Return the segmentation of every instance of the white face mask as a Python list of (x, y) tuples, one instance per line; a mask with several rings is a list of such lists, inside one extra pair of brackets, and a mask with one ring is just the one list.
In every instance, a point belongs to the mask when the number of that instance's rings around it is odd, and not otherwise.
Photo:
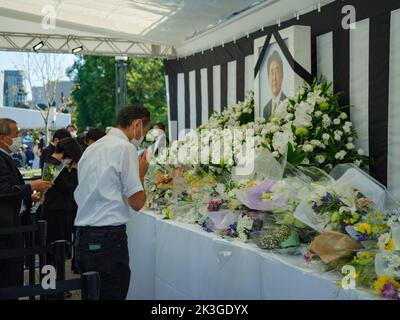
[(72, 138), (76, 138), (77, 136), (77, 135), (76, 131), (71, 132), (69, 133), (71, 134)]
[(72, 159), (62, 159), (61, 161), (64, 166), (68, 166), (72, 163)]
[(15, 137), (17, 138), (13, 138), (13, 142), (12, 143), (9, 147), (10, 151), (13, 153), (14, 153), (18, 152), (21, 147), (22, 143), (21, 137)]
[(130, 143), (131, 142), (134, 146), (135, 145), (136, 148), (139, 148), (142, 143), (144, 139), (143, 128), (143, 124), (141, 121), (141, 138), (138, 140), (134, 139), (136, 138), (131, 139)]

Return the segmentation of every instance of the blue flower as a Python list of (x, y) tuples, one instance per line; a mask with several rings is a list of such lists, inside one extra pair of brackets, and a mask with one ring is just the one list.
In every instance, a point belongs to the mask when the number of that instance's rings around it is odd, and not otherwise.
[(312, 209), (315, 213), (319, 213), (319, 209), (317, 203), (314, 202), (313, 207), (312, 205)]
[(322, 199), (323, 201), (323, 205), (326, 206), (329, 204), (330, 199), (332, 199), (333, 198), (331, 194), (329, 193), (328, 192), (325, 196), (324, 195)]

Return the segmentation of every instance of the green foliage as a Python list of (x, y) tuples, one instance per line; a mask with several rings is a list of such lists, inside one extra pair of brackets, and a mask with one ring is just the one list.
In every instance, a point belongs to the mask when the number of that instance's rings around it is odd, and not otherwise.
[[(115, 88), (116, 82), (115, 75), (115, 59), (111, 57), (84, 56), (75, 61), (74, 65), (68, 70), (68, 74), (74, 81), (77, 85), (72, 95), (77, 107), (76, 113), (78, 127), (81, 131), (87, 126), (94, 127), (105, 128), (114, 124), (115, 116)], [(142, 104), (150, 110), (152, 117), (152, 122), (162, 122), (167, 125), (167, 111), (165, 87), (163, 61), (159, 59), (137, 58), (129, 58), (127, 70), (127, 104)]]

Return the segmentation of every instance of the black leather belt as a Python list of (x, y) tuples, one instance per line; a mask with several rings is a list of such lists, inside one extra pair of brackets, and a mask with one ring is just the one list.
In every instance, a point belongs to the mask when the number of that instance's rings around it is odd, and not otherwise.
[(122, 225), (118, 226), (103, 226), (99, 227), (87, 226), (78, 226), (77, 229), (78, 232), (83, 232), (83, 233), (87, 232), (110, 233), (119, 233), (126, 232), (126, 225)]

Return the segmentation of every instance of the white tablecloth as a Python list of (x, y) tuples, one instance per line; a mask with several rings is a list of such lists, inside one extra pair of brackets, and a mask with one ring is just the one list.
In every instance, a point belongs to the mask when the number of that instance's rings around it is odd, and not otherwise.
[(132, 220), (127, 227), (130, 257), (130, 265), (132, 273), (128, 299), (222, 299), (264, 300), (275, 299), (368, 299), (373, 298), (367, 292), (358, 290), (346, 290), (338, 289), (339, 275), (332, 273), (321, 273), (316, 271), (317, 266), (310, 267), (306, 265), (301, 256), (284, 256), (279, 254), (263, 251), (253, 244), (221, 239), (219, 235), (212, 233), (207, 233), (198, 226), (163, 220), (154, 214), (147, 212), (135, 214)]

